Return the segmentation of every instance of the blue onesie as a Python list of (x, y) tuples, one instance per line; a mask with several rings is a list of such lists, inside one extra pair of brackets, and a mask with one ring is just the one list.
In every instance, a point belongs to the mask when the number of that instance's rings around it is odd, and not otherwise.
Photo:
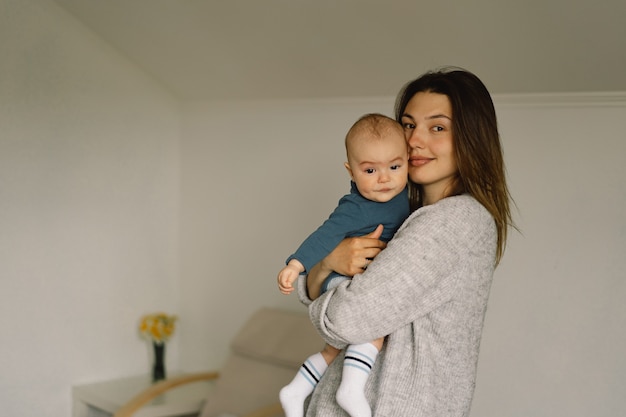
[[(386, 242), (390, 240), (410, 213), (408, 198), (408, 187), (388, 202), (382, 203), (369, 200), (363, 197), (359, 192), (355, 184), (352, 180), (350, 193), (341, 198), (336, 208), (326, 221), (302, 243), (295, 253), (287, 259), (287, 263), (292, 259), (296, 259), (302, 263), (307, 273), (340, 243), (346, 237), (362, 236), (372, 232), (380, 223), (385, 227), (380, 239)], [(333, 273), (323, 282), (322, 291), (326, 290), (331, 279), (341, 275)]]

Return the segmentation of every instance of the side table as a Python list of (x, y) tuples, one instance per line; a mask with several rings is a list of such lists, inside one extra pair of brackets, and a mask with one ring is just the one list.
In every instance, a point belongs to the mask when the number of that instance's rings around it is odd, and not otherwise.
[[(73, 407), (73, 417), (102, 417), (111, 416), (121, 407), (138, 394), (152, 385), (151, 375), (142, 375), (76, 386), (72, 387)], [(199, 413), (210, 390), (214, 384), (214, 381), (199, 381), (172, 388), (159, 396), (136, 412), (134, 417), (167, 417), (193, 415)]]

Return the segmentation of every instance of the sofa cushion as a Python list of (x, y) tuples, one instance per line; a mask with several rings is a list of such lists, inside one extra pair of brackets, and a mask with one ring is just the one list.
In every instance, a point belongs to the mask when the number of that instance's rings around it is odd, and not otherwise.
[(231, 348), (234, 353), (278, 365), (298, 369), (305, 359), (313, 353), (320, 350), (323, 345), (323, 341), (314, 328), (307, 314), (270, 308), (262, 308), (252, 316), (235, 337), (231, 344)]
[(231, 354), (220, 372), (220, 376), (215, 384), (215, 389), (211, 389), (200, 417), (216, 417), (222, 414), (242, 415), (277, 402), (279, 390), (291, 381), (306, 358), (322, 348), (324, 342), (317, 334), (306, 313), (302, 313), (268, 308), (262, 308), (253, 315), (237, 334), (231, 344)]

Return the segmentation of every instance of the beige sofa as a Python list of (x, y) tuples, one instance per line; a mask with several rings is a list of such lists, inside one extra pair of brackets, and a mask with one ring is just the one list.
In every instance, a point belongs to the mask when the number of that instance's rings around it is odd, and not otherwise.
[(244, 324), (231, 343), (231, 353), (222, 369), (217, 371), (185, 375), (156, 384), (130, 401), (116, 413), (114, 417), (130, 417), (142, 406), (167, 390), (186, 383), (206, 379), (215, 379), (215, 389), (211, 389), (199, 417), (239, 416), (252, 417), (267, 417), (283, 415), (278, 399), (278, 391), (292, 379), (302, 363), (308, 356), (321, 349), (323, 343), (310, 322), (304, 308), (300, 312), (296, 312), (272, 308), (261, 308)]

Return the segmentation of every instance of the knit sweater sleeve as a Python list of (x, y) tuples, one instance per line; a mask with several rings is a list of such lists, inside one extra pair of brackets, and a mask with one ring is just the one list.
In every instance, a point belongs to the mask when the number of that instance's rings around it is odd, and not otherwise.
[(391, 334), (397, 329), (415, 321), (453, 299), (462, 287), (478, 285), (467, 280), (480, 275), (473, 273), (479, 269), (492, 271), (495, 260), (496, 229), (493, 219), (486, 209), (470, 196), (465, 195), (443, 199), (438, 203), (418, 209), (406, 220), (386, 249), (379, 254), (365, 272), (329, 291), (314, 301), (309, 300), (306, 294), (306, 279), (301, 280), (299, 291), (301, 300), (309, 306), (310, 317), (317, 330), (329, 344), (341, 348), (348, 344), (361, 343)]

